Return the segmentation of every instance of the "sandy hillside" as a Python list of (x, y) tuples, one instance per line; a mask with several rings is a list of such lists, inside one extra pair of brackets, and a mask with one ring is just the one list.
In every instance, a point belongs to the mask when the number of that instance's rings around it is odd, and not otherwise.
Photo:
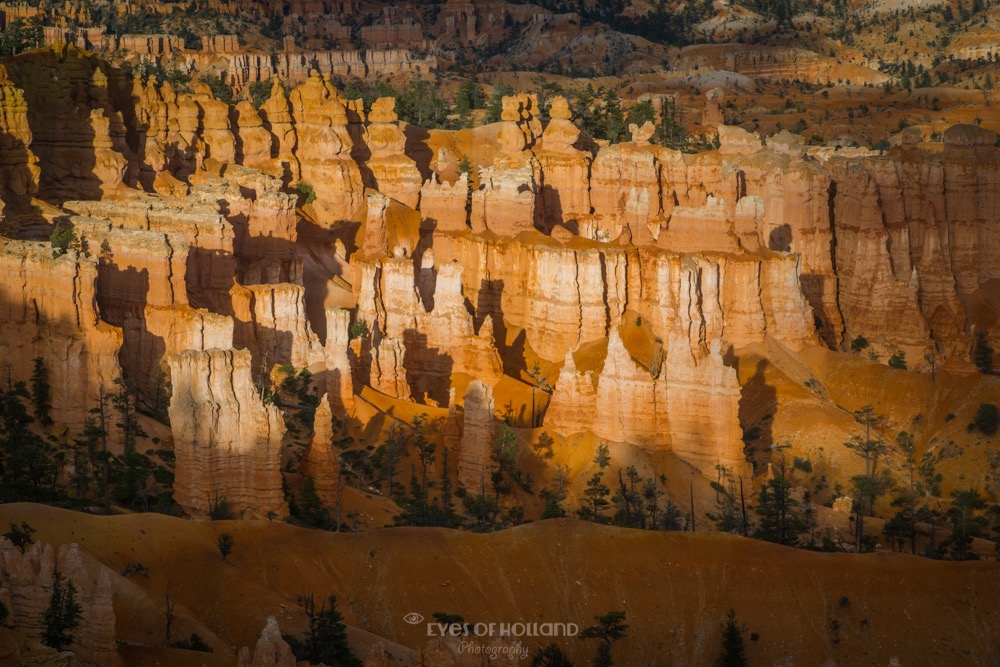
[[(335, 593), (350, 625), (414, 649), (425, 644), (425, 628), (404, 623), (404, 614), (458, 613), (473, 621), (561, 621), (585, 624), (596, 614), (623, 607), (629, 611), (630, 635), (614, 651), (621, 664), (697, 665), (714, 661), (719, 641), (718, 621), (731, 606), (760, 639), (749, 643), (753, 664), (770, 664), (789, 654), (801, 665), (817, 665), (831, 658), (841, 665), (885, 665), (896, 655), (904, 665), (989, 665), (997, 661), (1000, 614), (993, 605), (1000, 591), (1000, 563), (947, 563), (893, 554), (858, 556), (811, 553), (718, 534), (660, 533), (609, 528), (568, 520), (548, 521), (488, 535), (433, 529), (398, 528), (339, 535), (267, 522), (194, 522), (155, 515), (95, 517), (42, 506), (19, 504), (0, 507), (0, 523), (25, 519), (38, 528), (38, 539), (55, 543), (78, 541), (85, 552), (118, 572), (129, 562), (141, 561), (149, 570), (149, 577), (116, 578), (119, 637), (130, 644), (157, 645), (162, 639), (162, 598), (168, 587), (183, 609), (177, 634), (202, 631), (218, 649), (251, 643), (268, 615), (275, 615), (286, 631), (298, 630), (303, 617), (294, 600), (300, 592)], [(221, 531), (233, 533), (237, 545), (228, 564), (222, 562), (214, 543)], [(565, 640), (565, 648), (582, 664), (594, 648), (578, 640)], [(129, 648), (140, 664), (155, 664), (156, 650)], [(216, 654), (211, 664), (227, 664)]]

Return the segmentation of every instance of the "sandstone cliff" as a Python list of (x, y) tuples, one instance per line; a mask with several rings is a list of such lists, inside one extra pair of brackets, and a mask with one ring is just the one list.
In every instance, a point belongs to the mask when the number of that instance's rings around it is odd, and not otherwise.
[(263, 403), (255, 388), (251, 372), (251, 359), (248, 351), (211, 349), (206, 351), (189, 351), (167, 357), (171, 373), (172, 393), (169, 410), (177, 466), (174, 500), (193, 516), (206, 517), (224, 498), (235, 515), (247, 518), (283, 518), (288, 512), (283, 496), (280, 470), (281, 440), (285, 427), (278, 408)]

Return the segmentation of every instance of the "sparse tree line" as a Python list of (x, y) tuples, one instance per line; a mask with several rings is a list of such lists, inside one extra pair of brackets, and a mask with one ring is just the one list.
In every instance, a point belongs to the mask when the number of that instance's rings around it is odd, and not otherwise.
[[(882, 533), (894, 551), (905, 551), (933, 558), (968, 560), (980, 558), (973, 548), (973, 538), (992, 539), (1000, 544), (1000, 504), (989, 504), (982, 491), (975, 488), (959, 488), (950, 492), (950, 502), (941, 500), (943, 476), (938, 469), (942, 454), (931, 449), (918, 457), (915, 437), (907, 431), (898, 431), (891, 442), (883, 435), (887, 421), (868, 404), (853, 413), (864, 433), (853, 437), (842, 445), (860, 462), (861, 472), (852, 476), (847, 490), (835, 485), (834, 496), (846, 494), (851, 498), (851, 540), (823, 536), (818, 544), (814, 535), (815, 511), (807, 485), (809, 480), (801, 477), (800, 472), (812, 473), (812, 463), (794, 456), (790, 466), (785, 450), (792, 445), (772, 446), (772, 476), (759, 490), (754, 507), (750, 511), (754, 521), (746, 522), (747, 510), (729, 471), (720, 467), (719, 482), (712, 484), (717, 493), (717, 508), (709, 517), (720, 531), (737, 533), (785, 545), (829, 551), (871, 552), (879, 546), (879, 537), (867, 526), (876, 515), (876, 505), (887, 505), (896, 511), (882, 522)], [(996, 432), (1000, 416), (995, 406), (982, 404), (968, 430), (990, 435)], [(1000, 478), (1000, 456), (990, 457), (989, 493), (995, 496)]]
[[(33, 360), (33, 372), (28, 382), (13, 379), (9, 366), (0, 388), (0, 502), (30, 501), (84, 507), (95, 502), (108, 508), (114, 503), (142, 511), (169, 506), (173, 474), (164, 466), (153, 462), (153, 454), (164, 460), (172, 460), (173, 453), (165, 450), (140, 452), (138, 443), (147, 436), (140, 423), (139, 414), (151, 414), (140, 398), (136, 384), (128, 378), (116, 378), (112, 392), (101, 391), (79, 435), (70, 442), (52, 433), (52, 390), (48, 370), (42, 357)], [(124, 445), (120, 456), (109, 450), (109, 439), (116, 434)]]

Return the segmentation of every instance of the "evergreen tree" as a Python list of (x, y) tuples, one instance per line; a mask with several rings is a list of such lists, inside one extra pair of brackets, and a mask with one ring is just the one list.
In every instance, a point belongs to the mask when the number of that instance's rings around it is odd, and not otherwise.
[[(665, 515), (660, 513), (660, 499), (665, 496), (665, 492), (661, 486), (666, 480), (665, 476), (661, 475), (659, 485), (656, 478), (650, 477), (644, 481), (642, 489), (642, 497), (645, 504), (645, 512), (648, 519), (648, 525), (644, 526), (654, 530), (658, 529)], [(669, 500), (667, 504), (671, 504)]]
[(603, 137), (613, 143), (617, 143), (623, 141), (626, 137), (628, 129), (621, 103), (621, 99), (613, 89), (609, 88), (604, 92), (602, 99), (602, 105), (603, 125), (605, 129)]
[(993, 357), (994, 351), (990, 344), (986, 331), (977, 331), (975, 344), (973, 352), (973, 361), (980, 373), (989, 374), (993, 372)]
[(717, 465), (718, 481), (712, 482), (712, 487), (716, 493), (716, 512), (707, 514), (709, 519), (715, 522), (717, 529), (722, 532), (733, 533), (741, 533), (743, 529), (743, 522), (736, 480), (730, 468), (722, 465)]
[(473, 522), (470, 527), (477, 532), (484, 532), (495, 528), (497, 516), (499, 513), (499, 506), (495, 496), (482, 493), (473, 495), (471, 493), (463, 498), (463, 503), (466, 511), (473, 520)]
[(386, 494), (389, 498), (393, 498), (397, 491), (395, 483), (399, 465), (405, 455), (408, 444), (408, 438), (405, 430), (401, 425), (394, 423), (388, 429), (385, 441), (377, 447), (372, 456), (372, 465), (379, 470), (381, 479), (386, 484)]
[(625, 621), (627, 613), (623, 610), (609, 612), (603, 615), (594, 617), (598, 622), (597, 624), (583, 629), (579, 635), (580, 639), (596, 639), (600, 640), (594, 663), (595, 667), (612, 667), (612, 652), (613, 644), (624, 638), (630, 626)]
[(62, 650), (73, 642), (73, 631), (79, 626), (82, 615), (82, 607), (76, 600), (76, 588), (72, 581), (64, 583), (64, 578), (59, 571), (55, 570), (53, 574), (53, 581), (49, 603), (42, 620), (44, 625), (43, 638), (43, 643), (58, 651)]
[(464, 81), (460, 86), (456, 94), (454, 107), (454, 111), (461, 115), (468, 115), (472, 110), (485, 108), (486, 100), (486, 96), (481, 86), (477, 83), (473, 81)]
[(24, 402), (30, 395), (24, 382), (8, 383), (8, 388), (0, 392), (0, 502), (32, 501), (39, 502), (53, 498), (57, 495), (55, 487), (57, 468), (52, 459), (53, 447), (29, 428), (33, 420)]
[(609, 466), (611, 460), (606, 443), (601, 443), (593, 460), (598, 469), (588, 481), (584, 493), (586, 501), (577, 511), (578, 516), (583, 519), (599, 523), (606, 523), (606, 518), (604, 513), (610, 504), (608, 498), (610, 490), (603, 480), (606, 470)]
[(26, 522), (22, 521), (19, 527), (15, 522), (10, 522), (10, 529), (1, 536), (9, 541), (23, 554), (28, 546), (34, 543), (33, 534), (37, 531)]
[(735, 611), (730, 609), (725, 622), (721, 626), (722, 652), (717, 662), (718, 667), (747, 667), (749, 663), (745, 654), (745, 647), (743, 635), (745, 628), (738, 623)]
[(300, 596), (299, 600), (305, 611), (308, 622), (307, 628), (301, 639), (286, 635), (285, 638), (291, 647), (296, 658), (314, 664), (324, 664), (333, 667), (362, 667), (362, 662), (351, 652), (342, 615), (338, 612), (336, 597), (331, 594), (320, 609), (316, 609), (313, 594)]
[(224, 562), (228, 562), (228, 557), (232, 552), (235, 545), (235, 541), (232, 535), (227, 532), (223, 532), (218, 536), (217, 544), (220, 554)]
[(449, 528), (457, 527), (459, 523), (459, 518), (456, 511), (454, 502), (452, 481), (450, 476), (449, 455), (447, 447), (442, 448), (442, 455), (441, 470), (439, 484), (439, 507), (436, 525)]
[(876, 413), (871, 405), (866, 405), (855, 412), (855, 420), (864, 427), (864, 436), (855, 436), (849, 441), (845, 442), (845, 447), (864, 461), (864, 474), (852, 477), (852, 487), (854, 492), (855, 550), (858, 553), (870, 546), (870, 540), (866, 540), (864, 532), (864, 518), (871, 515), (876, 501), (892, 484), (887, 471), (880, 470), (879, 466), (887, 451), (887, 444), (877, 435), (883, 421), (882, 417)]
[(329, 512), (325, 507), (317, 491), (314, 477), (307, 476), (301, 481), (296, 507), (297, 516), (308, 526), (329, 530), (333, 528)]
[(808, 530), (808, 523), (804, 517), (800, 502), (791, 496), (791, 482), (788, 475), (786, 458), (783, 452), (771, 479), (763, 485), (758, 494), (758, 499), (755, 511), (758, 517), (758, 522), (754, 537), (772, 542), (792, 546), (797, 545), (800, 535)]
[(494, 495), (498, 498), (513, 493), (515, 482), (521, 481), (521, 476), (516, 466), (519, 448), (516, 434), (507, 424), (501, 425), (493, 442), (491, 453), (492, 470), (491, 479)]
[(973, 538), (981, 536), (987, 525), (987, 520), (976, 512), (986, 508), (986, 503), (982, 496), (974, 489), (954, 490), (951, 495), (953, 499), (952, 505), (947, 512), (952, 531), (950, 535), (941, 545), (949, 549), (949, 558), (955, 560), (976, 560), (980, 557), (972, 550)]
[(539, 492), (539, 496), (545, 503), (541, 519), (562, 518), (566, 516), (566, 512), (562, 504), (567, 499), (569, 486), (568, 471), (565, 466), (559, 465), (556, 469), (555, 477), (551, 486)]
[(138, 422), (138, 387), (132, 379), (119, 377), (115, 379), (114, 383), (117, 388), (109, 397), (113, 406), (118, 413), (119, 420), (115, 425), (122, 431), (125, 453), (136, 451), (138, 437), (147, 437), (145, 433)]
[(487, 108), (486, 123), (493, 123), (501, 121), (502, 107), (502, 101), (503, 97), (513, 95), (514, 91), (510, 86), (502, 82), (495, 85)]
[(31, 394), (35, 415), (43, 426), (48, 426), (52, 424), (51, 414), (51, 387), (47, 368), (42, 357), (36, 357), (33, 361), (33, 371), (31, 377)]
[(428, 469), (436, 461), (436, 445), (427, 439), (426, 434), (427, 413), (413, 417), (410, 427), (412, 441), (416, 449), (421, 472), (420, 487), (420, 493), (419, 497), (425, 521), (428, 513), (428, 491), (429, 487), (428, 476)]
[(634, 466), (627, 466), (624, 476), (621, 467), (618, 471), (618, 487), (612, 499), (616, 509), (614, 520), (615, 525), (627, 527), (642, 527), (646, 521), (643, 510), (641, 493), (636, 487), (640, 478), (638, 472)]

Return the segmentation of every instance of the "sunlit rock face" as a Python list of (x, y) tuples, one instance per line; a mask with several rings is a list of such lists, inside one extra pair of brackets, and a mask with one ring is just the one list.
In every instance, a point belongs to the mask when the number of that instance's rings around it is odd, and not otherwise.
[[(633, 124), (628, 141), (607, 145), (582, 135), (563, 97), (551, 100), (545, 121), (536, 96), (521, 93), (502, 99), (500, 123), (461, 131), (483, 155), (459, 169), (459, 133), (429, 135), (399, 121), (395, 99), (347, 100), (328, 77), (356, 64), (350, 57), (312, 69), (298, 62), (291, 91), (276, 82), (264, 101), (226, 104), (201, 82), (185, 89), (128, 76), (73, 46), (31, 52), (0, 73), (1, 181), (4, 219), (0, 353), (15, 377), (29, 377), (34, 358), (42, 357), (53, 381), (52, 419), (79, 434), (91, 409), (123, 376), (134, 381), (143, 400), (167, 394), (177, 465), (176, 501), (190, 513), (203, 517), (221, 497), (246, 516), (282, 516), (287, 511), (281, 486), (283, 419), (260, 393), (276, 364), (309, 369), (322, 416), (304, 463), (333, 495), (329, 424), (355, 412), (365, 391), (426, 407), (450, 408), (448, 439), (457, 450), (465, 486), (482, 479), (499, 398), (537, 362), (550, 369), (551, 399), (536, 421), (557, 435), (591, 432), (600, 438), (673, 452), (702, 471), (743, 464), (736, 361), (743, 350), (774, 346), (793, 356), (815, 344), (841, 350), (863, 336), (877, 360), (905, 351), (911, 369), (970, 372), (973, 342), (981, 331), (996, 344), (996, 319), (987, 316), (1000, 276), (1000, 162), (995, 135), (972, 125), (952, 127), (933, 151), (911, 136), (887, 153), (814, 149), (786, 131), (766, 138), (720, 124), (718, 149), (688, 155), (653, 144), (655, 126)], [(36, 194), (46, 197), (40, 218), (22, 227), (14, 210)], [(42, 241), (57, 222), (70, 225), (76, 237), (64, 250)], [(70, 104), (77, 111), (58, 133), (53, 119)], [(399, 54), (385, 53), (361, 65), (390, 67)]]

